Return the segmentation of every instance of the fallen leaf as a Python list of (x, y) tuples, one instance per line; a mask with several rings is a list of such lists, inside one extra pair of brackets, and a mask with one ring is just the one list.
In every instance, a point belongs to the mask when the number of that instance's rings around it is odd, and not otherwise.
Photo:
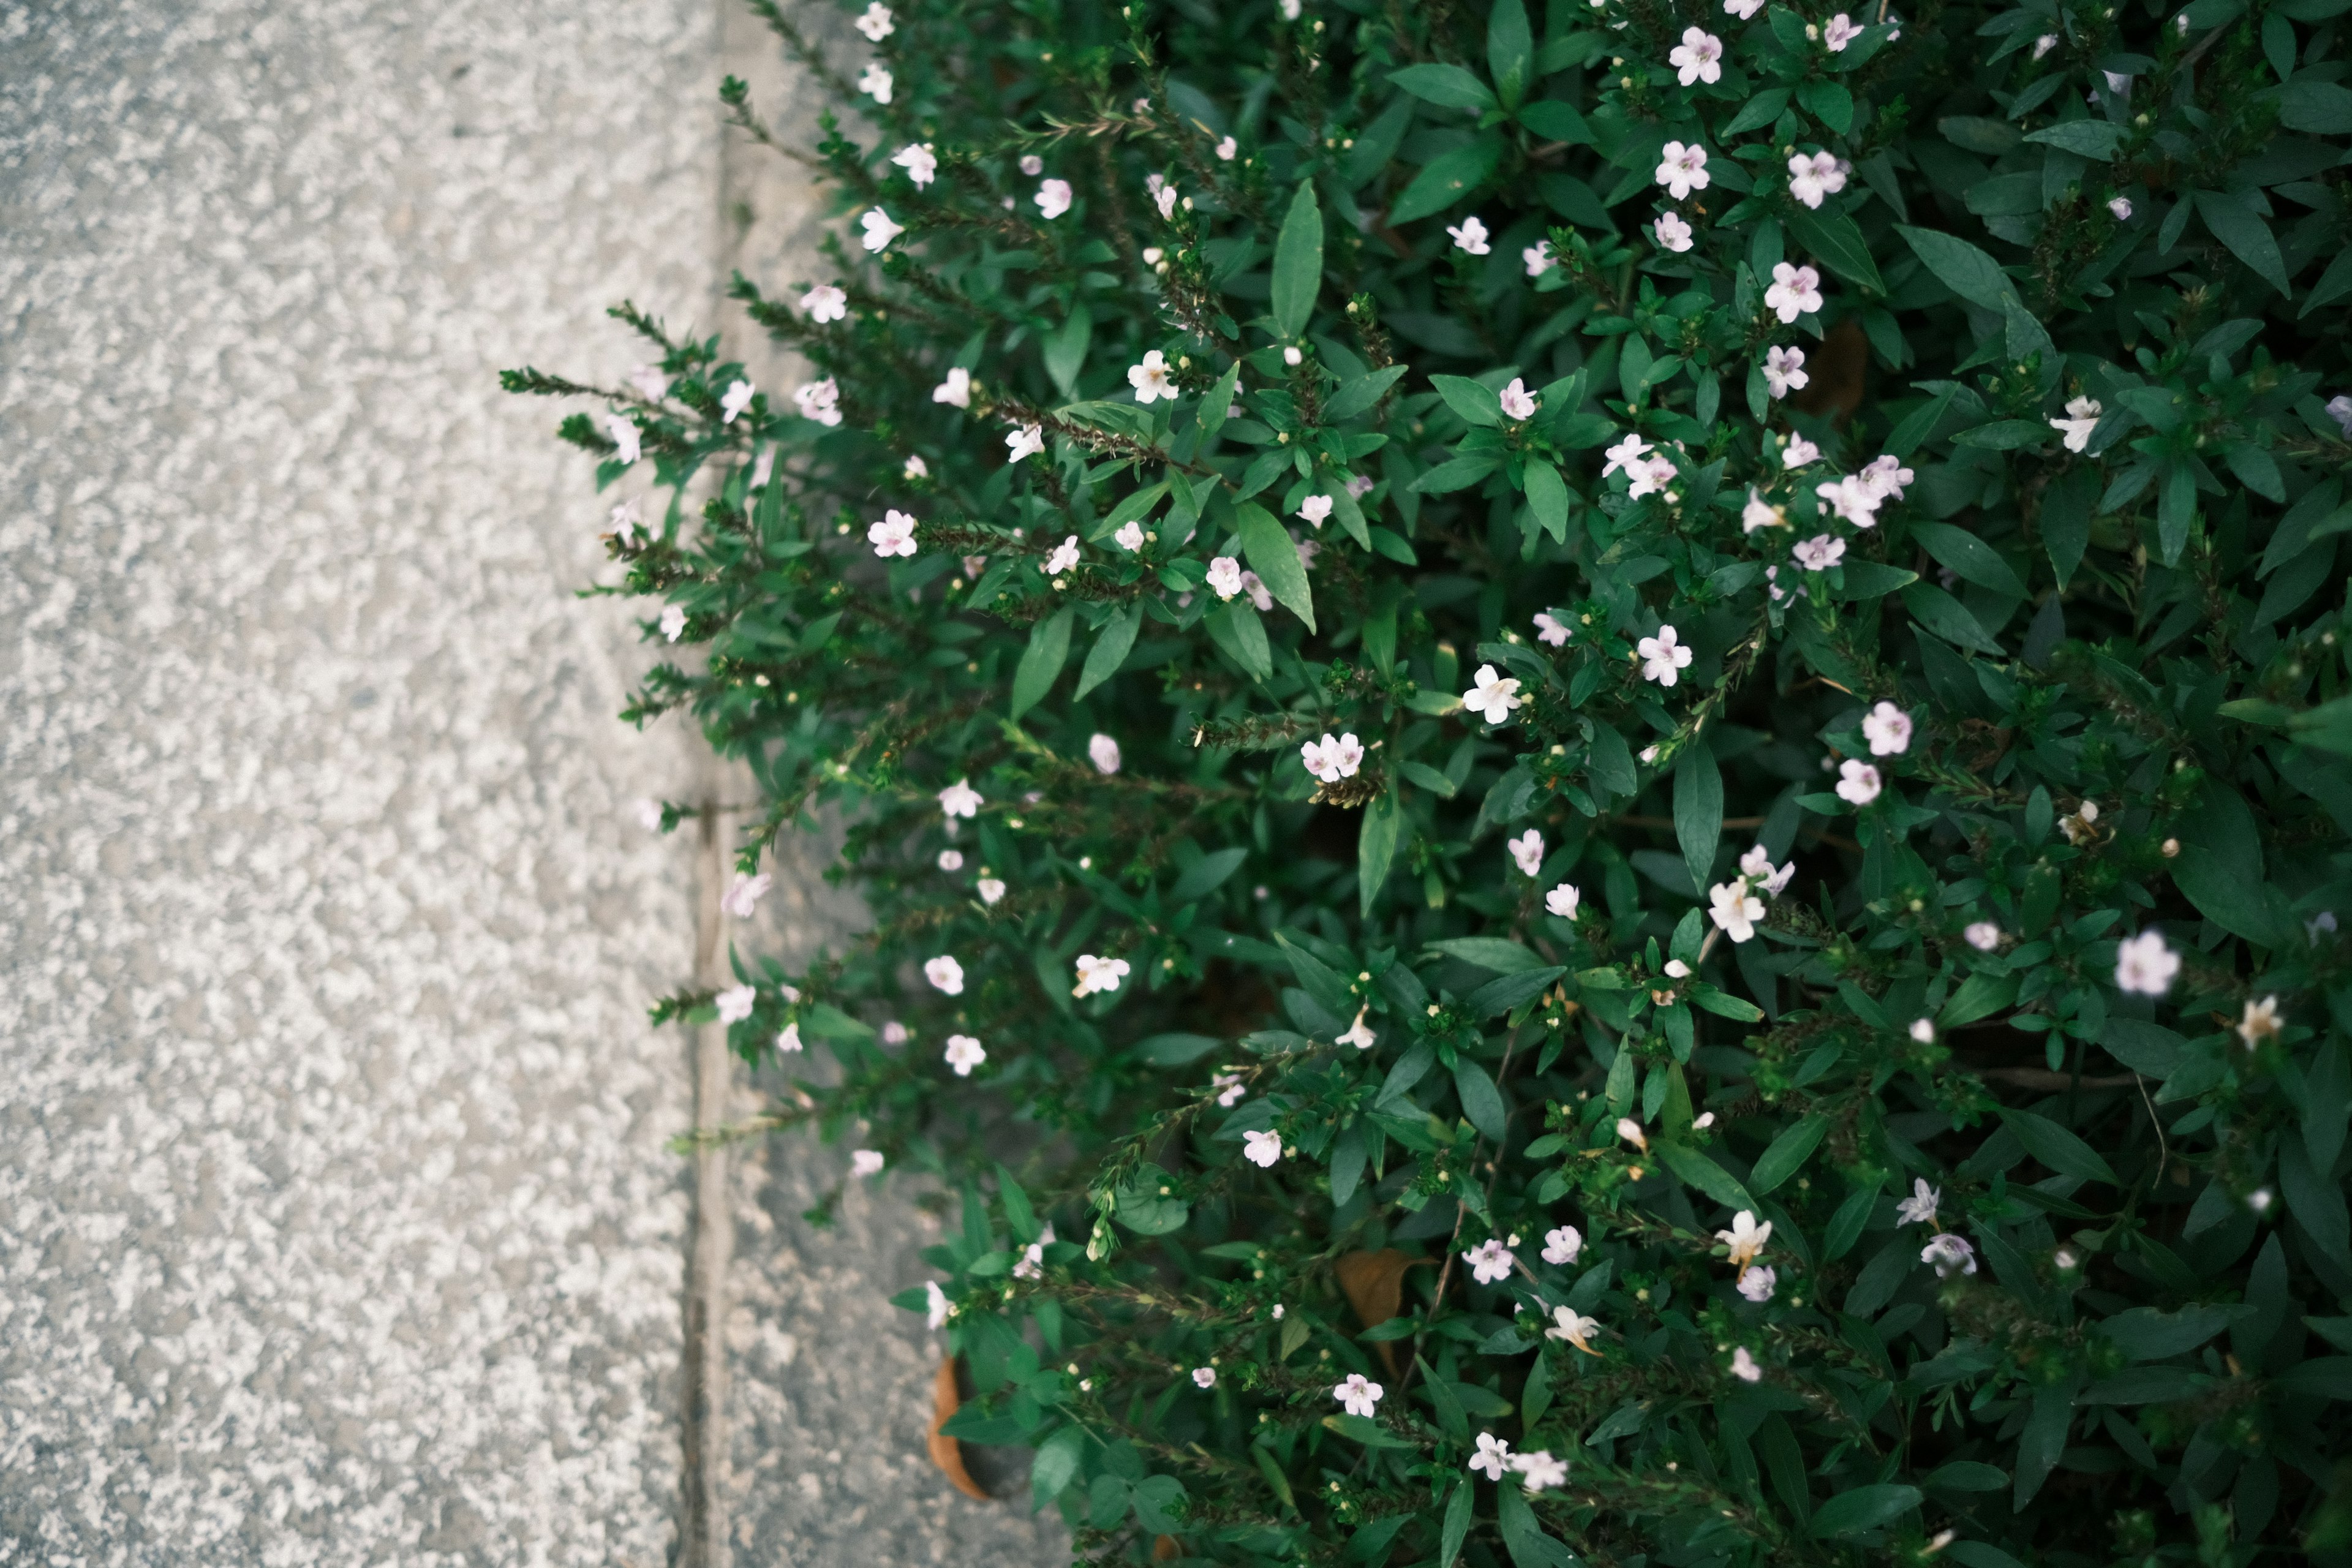
[(930, 1458), (958, 1489), (977, 1500), (991, 1501), (990, 1494), (976, 1483), (965, 1467), (961, 1442), (940, 1431), (946, 1422), (954, 1415), (961, 1404), (955, 1356), (942, 1358), (935, 1381), (935, 1415), (926, 1442)]
[[(1335, 1267), (1341, 1287), (1362, 1327), (1369, 1330), (1397, 1316), (1402, 1306), (1403, 1274), (1412, 1267), (1429, 1265), (1430, 1259), (1413, 1258), (1393, 1247), (1372, 1252), (1359, 1251), (1342, 1256)], [(1392, 1378), (1398, 1372), (1392, 1344), (1381, 1341), (1375, 1345)]]

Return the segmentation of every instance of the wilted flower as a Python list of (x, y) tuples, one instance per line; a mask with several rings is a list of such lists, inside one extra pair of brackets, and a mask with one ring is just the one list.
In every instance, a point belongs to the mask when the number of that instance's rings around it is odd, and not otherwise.
[(2121, 991), (2157, 996), (2166, 994), (2183, 961), (2167, 946), (2160, 932), (2152, 928), (2120, 942), (2116, 961), (2116, 984)]
[(1088, 745), (1089, 759), (1100, 773), (1107, 775), (1119, 773), (1122, 762), (1120, 748), (1114, 738), (1105, 733), (1097, 732), (1091, 737)]
[(1759, 1256), (1769, 1238), (1774, 1226), (1769, 1221), (1759, 1224), (1752, 1211), (1742, 1209), (1735, 1214), (1731, 1229), (1716, 1232), (1716, 1239), (1727, 1247), (1729, 1255), (1728, 1260), (1735, 1268), (1743, 1268)]
[(2133, 215), (2135, 205), (2126, 197), (2119, 195), (2110, 198), (2105, 205), (2111, 215), (2119, 222), (2127, 222)]
[(1360, 1008), (1350, 1027), (1337, 1037), (1335, 1044), (1350, 1046), (1360, 1049), (1370, 1049), (1376, 1042), (1375, 1033), (1367, 1024), (1368, 1006)]
[(987, 1054), (977, 1037), (956, 1033), (948, 1037), (943, 1058), (958, 1077), (969, 1077), (974, 1068), (985, 1061)]
[(1640, 1124), (1629, 1117), (1619, 1119), (1614, 1131), (1620, 1139), (1632, 1143), (1644, 1152), (1648, 1152), (1645, 1133)]

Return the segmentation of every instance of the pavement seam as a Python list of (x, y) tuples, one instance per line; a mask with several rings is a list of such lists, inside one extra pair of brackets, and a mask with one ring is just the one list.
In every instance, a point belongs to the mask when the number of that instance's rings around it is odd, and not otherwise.
[[(724, 1336), (727, 1279), (734, 1246), (727, 1144), (715, 1139), (703, 1143), (695, 1155), (685, 1317), (679, 1544), (677, 1560), (681, 1568), (729, 1568), (727, 1380)], [(731, 861), (720, 839), (721, 807), (707, 799), (698, 819), (696, 982), (702, 988), (720, 988), (732, 982), (726, 960), (727, 915), (720, 902)], [(694, 1035), (695, 1127), (716, 1130), (727, 1122), (733, 1080), (726, 1023), (714, 1021), (698, 1026)]]

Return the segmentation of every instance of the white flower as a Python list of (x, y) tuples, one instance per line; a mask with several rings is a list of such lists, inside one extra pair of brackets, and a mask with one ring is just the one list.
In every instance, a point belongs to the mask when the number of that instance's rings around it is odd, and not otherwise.
[(1762, 1370), (1745, 1345), (1735, 1349), (1731, 1370), (1734, 1376), (1744, 1382), (1753, 1384), (1761, 1380)]
[(1689, 667), (1694, 657), (1691, 649), (1679, 642), (1677, 629), (1669, 624), (1661, 626), (1656, 636), (1643, 637), (1636, 642), (1636, 650), (1643, 662), (1643, 676), (1646, 679), (1670, 689), (1678, 683), (1678, 670)]
[(1033, 199), (1044, 218), (1051, 221), (1067, 212), (1073, 204), (1074, 191), (1069, 182), (1055, 177), (1042, 180), (1039, 189)]
[(1791, 155), (1788, 161), (1790, 195), (1810, 209), (1820, 209), (1826, 195), (1843, 191), (1847, 180), (1847, 168), (1833, 153), (1824, 151), (1810, 155), (1800, 153)]
[(885, 1168), (886, 1158), (880, 1152), (870, 1149), (858, 1149), (852, 1152), (852, 1176), (858, 1178), (869, 1177), (877, 1174)]
[(1538, 277), (1555, 264), (1548, 240), (1523, 247), (1522, 258), (1526, 276), (1530, 279)]
[(1835, 786), (1835, 795), (1857, 807), (1866, 805), (1877, 798), (1883, 786), (1878, 768), (1853, 758), (1842, 762), (1840, 780)]
[(1607, 460), (1602, 472), (1603, 479), (1622, 468), (1630, 474), (1638, 461), (1652, 449), (1649, 444), (1637, 435), (1629, 434), (1622, 441), (1606, 449), (1604, 455)]
[(1243, 590), (1243, 573), (1237, 559), (1230, 556), (1213, 557), (1209, 565), (1206, 577), (1207, 585), (1223, 600), (1231, 600)]
[(2268, 995), (2258, 1002), (2251, 999), (2245, 1003), (2242, 1019), (2234, 1027), (2248, 1050), (2256, 1049), (2263, 1041), (2279, 1036), (2283, 1026), (2277, 995)]
[(1700, 82), (1714, 84), (1720, 79), (1724, 47), (1721, 39), (1695, 26), (1685, 29), (1681, 44), (1669, 52), (1669, 64), (1677, 69), (1679, 84), (1686, 88)]
[(1702, 145), (1671, 141), (1663, 147), (1661, 161), (1654, 174), (1656, 183), (1666, 187), (1675, 200), (1685, 200), (1692, 191), (1706, 189), (1712, 182), (1706, 168), (1708, 155)]
[(919, 454), (909, 454), (902, 467), (902, 475), (907, 480), (911, 481), (929, 477), (929, 465)]
[(1853, 22), (1847, 14), (1840, 13), (1832, 18), (1823, 30), (1823, 41), (1831, 52), (1842, 52), (1855, 39), (1862, 36), (1864, 29)]
[(758, 994), (756, 987), (749, 984), (740, 984), (717, 993), (715, 999), (719, 1022), (730, 1024), (750, 1018), (754, 1009)]
[(1628, 499), (1638, 499), (1648, 494), (1659, 492), (1675, 478), (1676, 470), (1672, 461), (1662, 454), (1649, 458), (1629, 470), (1630, 480)]
[(1875, 525), (1880, 497), (1870, 481), (1862, 476), (1848, 476), (1816, 485), (1814, 493), (1829, 504), (1834, 514), (1860, 529), (1869, 529)]
[(1580, 890), (1574, 885), (1564, 882), (1549, 890), (1546, 896), (1546, 906), (1549, 912), (1557, 917), (1572, 921), (1576, 919), (1580, 902)]
[(1762, 369), (1770, 396), (1776, 399), (1784, 398), (1791, 389), (1801, 389), (1809, 384), (1810, 375), (1804, 369), (1806, 355), (1801, 348), (1774, 345), (1769, 350)]
[(881, 1038), (884, 1046), (894, 1047), (905, 1044), (910, 1037), (910, 1033), (903, 1023), (894, 1019), (886, 1022), (881, 1030)]
[(985, 1061), (987, 1054), (976, 1037), (961, 1034), (952, 1034), (948, 1038), (943, 1058), (959, 1078), (969, 1077), (974, 1068)]
[(1031, 456), (1042, 453), (1045, 446), (1041, 426), (1033, 424), (1020, 426), (1006, 436), (1005, 442), (1008, 448), (1008, 463), (1018, 463)]
[(1006, 884), (1000, 879), (982, 877), (976, 881), (975, 888), (985, 905), (992, 906), (1003, 899), (1006, 891)]
[(1516, 377), (1497, 394), (1501, 408), (1506, 416), (1514, 420), (1523, 420), (1532, 417), (1538, 409), (1538, 400), (1526, 389), (1523, 378)]
[(1012, 1273), (1013, 1278), (1023, 1279), (1034, 1279), (1043, 1278), (1043, 1257), (1045, 1247), (1056, 1239), (1052, 1225), (1049, 1221), (1042, 1228), (1038, 1237), (1025, 1247), (1021, 1260), (1013, 1267)]
[(1161, 185), (1154, 194), (1155, 204), (1163, 220), (1172, 220), (1172, 216), (1180, 198), (1178, 188), (1171, 183)]
[(960, 778), (955, 784), (939, 792), (935, 797), (944, 816), (949, 819), (974, 817), (978, 809), (983, 803), (983, 797), (970, 786), (967, 778)]
[(1802, 314), (1821, 310), (1824, 302), (1820, 288), (1820, 278), (1817, 270), (1810, 266), (1794, 266), (1783, 260), (1773, 267), (1773, 282), (1766, 289), (1764, 306), (1775, 311), (1782, 324), (1793, 324)]
[(2170, 951), (2158, 931), (2150, 928), (2119, 944), (2115, 982), (2121, 991), (2157, 996), (2166, 994), (2183, 963), (2179, 955)]
[(1999, 946), (2001, 932), (1998, 925), (1991, 921), (1979, 921), (1969, 923), (1963, 932), (1964, 939), (1973, 948), (1982, 952), (1992, 952)]
[(2069, 400), (2065, 406), (2066, 418), (2051, 418), (2048, 425), (2063, 432), (2063, 444), (2067, 451), (2084, 453), (2104, 409), (2098, 400), (2084, 395), (2079, 395)]
[(1923, 1178), (1915, 1177), (1912, 1197), (1897, 1202), (1897, 1225), (1924, 1224), (1933, 1227), (1937, 1223), (1937, 1212), (1940, 1203), (1940, 1189), (1931, 1185)]
[(1716, 1239), (1728, 1247), (1730, 1264), (1735, 1268), (1743, 1268), (1759, 1257), (1770, 1237), (1773, 1226), (1769, 1220), (1759, 1225), (1753, 1213), (1744, 1209), (1735, 1214), (1731, 1229), (1716, 1232)]
[(1539, 641), (1555, 647), (1563, 647), (1570, 640), (1570, 631), (1567, 626), (1547, 612), (1538, 612), (1533, 618), (1533, 624), (1537, 629)]
[(1023, 155), (1018, 161), (1019, 171), (1025, 176), (1034, 177), (1042, 174), (1044, 163), (1042, 156), (1034, 153)]
[(1334, 498), (1326, 494), (1317, 494), (1303, 498), (1297, 514), (1318, 531), (1330, 515), (1334, 505)]
[(1273, 1131), (1254, 1131), (1244, 1133), (1244, 1157), (1261, 1168), (1270, 1168), (1282, 1157), (1283, 1150), (1280, 1135)]
[(1309, 773), (1322, 783), (1335, 783), (1358, 773), (1366, 752), (1352, 731), (1337, 739), (1327, 731), (1318, 742), (1306, 742), (1301, 749), (1302, 762)]
[(632, 812), (636, 821), (645, 831), (651, 833), (661, 831), (664, 814), (661, 803), (649, 797), (640, 797), (632, 804)]
[(660, 402), (667, 396), (669, 385), (669, 379), (657, 365), (649, 363), (637, 366), (631, 374), (629, 379), (631, 384), (646, 401)]
[(829, 427), (841, 426), (844, 417), (838, 407), (839, 389), (835, 378), (829, 376), (821, 381), (803, 385), (795, 391), (793, 396), (803, 416)]
[(1509, 723), (1511, 711), (1523, 704), (1523, 700), (1517, 695), (1521, 683), (1517, 678), (1499, 678), (1492, 665), (1482, 664), (1475, 674), (1473, 688), (1462, 694), (1462, 701), (1465, 710), (1485, 719), (1490, 724)]
[(1469, 1267), (1476, 1282), (1482, 1284), (1493, 1284), (1509, 1277), (1517, 1260), (1501, 1241), (1491, 1237), (1477, 1247), (1460, 1254)]
[(1755, 935), (1755, 921), (1763, 918), (1766, 912), (1765, 904), (1754, 896), (1744, 877), (1710, 888), (1709, 919), (1737, 943), (1748, 942)]
[(1283, 17), (1288, 21), (1296, 21), (1299, 19), (1303, 7), (1303, 0), (1280, 0), (1280, 8)]
[(1744, 1269), (1738, 1277), (1736, 1287), (1739, 1294), (1748, 1301), (1760, 1304), (1772, 1299), (1777, 1284), (1777, 1271), (1768, 1266), (1752, 1266)]
[(923, 966), (926, 978), (934, 987), (948, 995), (961, 994), (964, 987), (964, 973), (960, 963), (951, 956), (944, 955), (927, 960)]
[(1646, 1137), (1640, 1124), (1629, 1117), (1619, 1119), (1615, 1128), (1616, 1134), (1621, 1140), (1631, 1142), (1646, 1154), (1647, 1149)]
[(1724, 9), (1727, 13), (1743, 21), (1752, 18), (1764, 4), (1764, 0), (1725, 0)]
[(720, 901), (723, 911), (732, 919), (748, 920), (752, 916), (758, 900), (771, 889), (772, 879), (769, 873), (748, 875), (739, 872)]
[(1693, 972), (1689, 964), (1678, 958), (1670, 958), (1664, 966), (1664, 973), (1667, 977), (1678, 980), (1689, 977)]
[(1898, 755), (1907, 751), (1915, 729), (1909, 714), (1891, 702), (1881, 700), (1862, 721), (1862, 731), (1874, 756)]
[(867, 210), (859, 219), (864, 231), (861, 243), (869, 253), (879, 253), (898, 235), (904, 232), (904, 227), (891, 219), (884, 208), (877, 206)]
[(971, 401), (971, 374), (965, 367), (953, 367), (948, 371), (945, 379), (932, 391), (932, 401), (962, 408), (969, 408)]
[(1244, 570), (1241, 574), (1241, 585), (1260, 613), (1271, 613), (1273, 603), (1271, 594), (1258, 575), (1253, 571)]
[(1499, 1480), (1508, 1465), (1511, 1456), (1508, 1442), (1495, 1437), (1491, 1433), (1480, 1433), (1476, 1442), (1477, 1450), (1468, 1462), (1468, 1468), (1486, 1474), (1490, 1480)]
[(642, 527), (637, 500), (632, 500), (619, 503), (611, 509), (610, 521), (616, 535), (625, 542), (631, 542)]
[(793, 1022), (787, 1025), (775, 1037), (773, 1043), (775, 1049), (781, 1053), (801, 1053), (804, 1048), (797, 1023)]
[(1332, 1390), (1333, 1397), (1342, 1405), (1347, 1414), (1369, 1418), (1375, 1415), (1377, 1405), (1384, 1392), (1381, 1385), (1370, 1382), (1360, 1373), (1351, 1373)]
[(722, 425), (730, 424), (747, 409), (755, 395), (755, 389), (750, 382), (739, 378), (731, 383), (721, 396)]
[(1973, 1246), (1962, 1237), (1948, 1233), (1934, 1236), (1921, 1251), (1920, 1260), (1934, 1267), (1938, 1278), (1948, 1278), (1956, 1271), (1969, 1276), (1978, 1272)]
[(869, 525), (868, 537), (877, 556), (887, 559), (893, 556), (912, 557), (919, 552), (914, 535), (918, 521), (910, 515), (894, 509), (887, 510), (885, 520)]
[(688, 616), (683, 606), (671, 604), (663, 610), (659, 622), (659, 627), (666, 640), (672, 643), (677, 642), (686, 628)]
[(1598, 1318), (1580, 1316), (1570, 1307), (1559, 1306), (1552, 1310), (1556, 1326), (1545, 1331), (1547, 1338), (1567, 1342), (1587, 1354), (1599, 1355), (1589, 1342), (1590, 1337), (1598, 1331), (1601, 1326)]
[(878, 43), (894, 32), (895, 25), (890, 8), (879, 0), (873, 0), (863, 14), (854, 20), (853, 25), (872, 42)]
[(1130, 965), (1123, 959), (1080, 954), (1075, 962), (1075, 970), (1077, 982), (1071, 994), (1076, 997), (1118, 991), (1123, 978), (1129, 973)]
[(1056, 577), (1074, 570), (1080, 559), (1080, 548), (1077, 537), (1075, 533), (1066, 536), (1066, 540), (1049, 554), (1044, 564), (1044, 571), (1048, 577)]
[(1128, 377), (1138, 402), (1148, 405), (1157, 399), (1176, 400), (1179, 393), (1171, 379), (1171, 368), (1166, 362), (1162, 351), (1153, 350), (1147, 353), (1140, 363), (1129, 368)]
[(2134, 205), (2127, 197), (2117, 195), (2109, 199), (2105, 205), (2112, 216), (2119, 222), (2127, 222), (2133, 215)]
[(2047, 33), (2038, 37), (2033, 45), (2032, 58), (2037, 61), (2045, 57), (2060, 41), (2058, 34)]
[(1931, 1043), (1935, 1037), (1935, 1028), (1931, 1020), (1924, 1016), (1913, 1021), (1908, 1029), (1909, 1037), (1915, 1042), (1922, 1044)]
[(1131, 552), (1139, 552), (1145, 542), (1144, 531), (1139, 521), (1130, 520), (1113, 533), (1113, 540), (1119, 547)]
[(952, 1310), (951, 1302), (936, 1281), (926, 1281), (928, 1328), (935, 1332), (944, 1325)]
[(1666, 251), (1678, 254), (1687, 252), (1695, 247), (1695, 232), (1689, 223), (1678, 214), (1669, 211), (1660, 214), (1653, 225), (1653, 232), (1658, 245)]
[(1472, 256), (1485, 256), (1490, 253), (1489, 232), (1478, 216), (1472, 216), (1465, 218), (1460, 226), (1448, 226), (1447, 230), (1456, 247)]
[(1784, 468), (1792, 470), (1819, 460), (1822, 455), (1819, 447), (1802, 435), (1791, 434), (1780, 450)]
[(1748, 500), (1742, 510), (1742, 525), (1744, 533), (1751, 533), (1760, 527), (1787, 525), (1787, 517), (1781, 509), (1763, 500), (1758, 490), (1751, 487)]
[(1215, 146), (1215, 155), (1222, 161), (1233, 161), (1237, 155), (1238, 146), (1236, 139), (1228, 133)]
[(1376, 1034), (1367, 1024), (1368, 1005), (1360, 1008), (1350, 1027), (1337, 1037), (1335, 1044), (1350, 1046), (1359, 1049), (1368, 1049), (1376, 1044)]
[(1899, 458), (1883, 454), (1864, 467), (1858, 477), (1879, 500), (1899, 500), (1915, 477), (1913, 470), (1904, 466)]
[(1088, 757), (1099, 773), (1107, 775), (1115, 774), (1120, 771), (1122, 760), (1119, 745), (1114, 738), (1106, 733), (1097, 732), (1091, 737), (1088, 745)]
[(912, 184), (919, 190), (936, 178), (938, 160), (930, 143), (910, 143), (892, 155), (890, 162), (906, 170)]
[(617, 448), (614, 458), (625, 466), (631, 465), (639, 460), (642, 455), (642, 435), (638, 427), (629, 420), (618, 414), (607, 414), (608, 431)]
[(1845, 542), (1826, 533), (1800, 542), (1791, 547), (1793, 558), (1806, 570), (1811, 572), (1826, 571), (1839, 563), (1846, 551)]
[(1511, 1468), (1520, 1474), (1524, 1490), (1530, 1494), (1565, 1484), (1568, 1477), (1568, 1464), (1545, 1449), (1514, 1455), (1509, 1461)]
[(1564, 1226), (1547, 1232), (1541, 1256), (1544, 1261), (1554, 1266), (1567, 1266), (1574, 1263), (1580, 1253), (1584, 1239), (1575, 1226)]
[(1244, 1098), (1247, 1092), (1244, 1079), (1239, 1074), (1220, 1074), (1213, 1077), (1211, 1087), (1218, 1090), (1217, 1102), (1222, 1108), (1229, 1109)]
[(1202, 1366), (1192, 1370), (1191, 1376), (1192, 1381), (1199, 1389), (1206, 1390), (1213, 1387), (1217, 1380), (1217, 1374), (1214, 1367)]
[(820, 324), (845, 320), (847, 300), (845, 291), (835, 285), (822, 284), (814, 287), (802, 297), (801, 306), (813, 321)]
[(891, 101), (893, 90), (893, 75), (878, 59), (868, 62), (856, 84), (858, 90), (872, 97), (880, 104), (887, 105)]
[(1533, 878), (1540, 870), (1544, 851), (1543, 838), (1536, 829), (1530, 828), (1517, 837), (1507, 841), (1507, 848), (1522, 875)]

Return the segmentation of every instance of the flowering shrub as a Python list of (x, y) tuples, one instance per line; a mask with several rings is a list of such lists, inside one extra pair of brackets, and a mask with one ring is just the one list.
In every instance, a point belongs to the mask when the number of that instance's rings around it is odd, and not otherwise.
[[(856, 59), (824, 56), (772, 5), (761, 9), (847, 112), (808, 158), (840, 195), (844, 237), (794, 277), (735, 281), (746, 314), (812, 366), (788, 389), (625, 306), (658, 360), (614, 389), (511, 372), (516, 389), (601, 400), (562, 427), (616, 500), (610, 551), (671, 645), (626, 717), (684, 710), (765, 792), (730, 899), (748, 910), (781, 837), (829, 811), (874, 923), (803, 973), (744, 952), (735, 988), (665, 999), (658, 1018), (726, 1018), (740, 1053), (792, 1081), (763, 1122), (853, 1142), (859, 1173), (918, 1167), (962, 1194), (934, 1280), (907, 1293), (965, 1358), (975, 1391), (950, 1435), (1035, 1447), (1029, 1489), (1095, 1558), (1438, 1564), (2252, 1562), (2265, 1548), (2352, 1562), (2352, 1259), (2343, 1185), (2352, 1018), (2352, 743), (2338, 536), (2352, 527), (2343, 0), (1809, 10), (1766, 0), (1307, 5), (911, 4), (864, 8)], [(765, 139), (759, 106), (727, 83), (734, 122)]]

